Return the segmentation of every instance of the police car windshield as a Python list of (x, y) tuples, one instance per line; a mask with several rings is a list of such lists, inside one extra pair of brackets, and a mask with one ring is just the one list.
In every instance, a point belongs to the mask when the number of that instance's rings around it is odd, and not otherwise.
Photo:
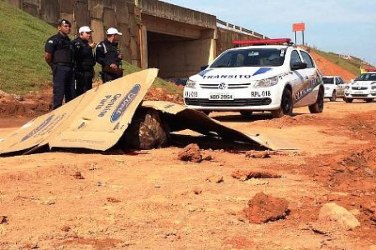
[(357, 78), (354, 80), (358, 81), (376, 81), (376, 73), (364, 73), (366, 74), (362, 74)]
[(285, 49), (280, 49), (250, 48), (252, 49), (231, 50), (224, 53), (218, 58), (214, 61), (210, 68), (233, 67), (262, 67), (266, 66), (270, 67), (279, 66), (283, 65), (285, 57)]
[(323, 77), (322, 80), (323, 78), (323, 83), (326, 84), (334, 84), (334, 78), (332, 77)]

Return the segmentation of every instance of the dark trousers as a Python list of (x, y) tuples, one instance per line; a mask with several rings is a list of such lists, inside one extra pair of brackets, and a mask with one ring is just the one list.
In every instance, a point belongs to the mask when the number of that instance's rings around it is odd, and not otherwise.
[(76, 97), (79, 96), (89, 90), (92, 89), (93, 77), (93, 71), (77, 71), (75, 72), (76, 88)]
[(101, 76), (103, 83), (104, 83), (115, 80), (115, 79), (119, 78), (119, 77), (109, 73), (101, 71), (103, 72), (101, 72)]
[(75, 97), (74, 80), (73, 72), (73, 68), (69, 66), (61, 65), (53, 65), (53, 109), (57, 109), (58, 107), (62, 106), (63, 100), (65, 97), (65, 103), (69, 102), (71, 100)]

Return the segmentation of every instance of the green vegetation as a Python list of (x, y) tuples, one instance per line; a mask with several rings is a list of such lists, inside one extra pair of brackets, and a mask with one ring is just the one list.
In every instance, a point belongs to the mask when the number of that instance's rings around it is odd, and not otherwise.
[(314, 51), (318, 54), (324, 57), (328, 60), (334, 63), (344, 69), (356, 75), (360, 75), (360, 66), (365, 64), (362, 60), (358, 58), (352, 57), (348, 59), (338, 54), (331, 52), (324, 52), (317, 49), (309, 48)]
[(50, 73), (50, 69), (44, 61), (43, 55), (44, 49), (44, 43), (47, 38), (56, 31), (54, 28), (44, 22), (39, 20), (0, 0), (0, 89), (7, 92), (21, 94), (38, 89), (47, 84), (51, 77)]
[[(0, 0), (0, 89), (8, 93), (23, 94), (27, 93), (31, 91), (36, 91), (51, 83), (52, 77), (50, 68), (44, 60), (44, 45), (46, 40), (51, 36), (57, 32), (56, 28), (10, 5), (2, 0)], [(171, 83), (165, 81), (161, 79), (157, 79), (152, 86), (162, 88), (170, 93), (181, 94), (182, 90)], [(124, 66), (126, 74), (133, 73), (141, 69), (128, 63), (124, 63)], [(99, 72), (99, 68), (97, 65), (96, 72)]]

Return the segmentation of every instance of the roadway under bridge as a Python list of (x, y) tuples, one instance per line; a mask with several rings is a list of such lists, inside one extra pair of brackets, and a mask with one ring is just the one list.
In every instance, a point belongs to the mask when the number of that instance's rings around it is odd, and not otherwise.
[(35, 16), (40, 18), (53, 25), (61, 18), (66, 18), (72, 21), (74, 30), (83, 25), (90, 25), (94, 31), (93, 40), (97, 42), (103, 40), (106, 29), (112, 26), (117, 27), (123, 34), (120, 45), (126, 60), (134, 65), (144, 68), (156, 67), (160, 69), (160, 77), (167, 78), (184, 78), (198, 72), (201, 66), (206, 65), (212, 61), (218, 54), (232, 46), (232, 40), (245, 39), (261, 39), (266, 37), (262, 34), (227, 23), (217, 19), (216, 16), (155, 0), (27, 0), (7, 0), (12, 4)]

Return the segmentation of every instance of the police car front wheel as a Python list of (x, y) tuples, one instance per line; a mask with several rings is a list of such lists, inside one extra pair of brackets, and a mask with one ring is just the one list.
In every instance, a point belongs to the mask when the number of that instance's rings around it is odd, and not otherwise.
[(272, 111), (272, 114), (273, 118), (279, 118), (285, 115), (290, 115), (292, 114), (293, 106), (293, 102), (291, 90), (290, 90), (287, 88), (285, 88), (282, 95), (281, 101), (281, 105), (279, 109), (275, 110)]

